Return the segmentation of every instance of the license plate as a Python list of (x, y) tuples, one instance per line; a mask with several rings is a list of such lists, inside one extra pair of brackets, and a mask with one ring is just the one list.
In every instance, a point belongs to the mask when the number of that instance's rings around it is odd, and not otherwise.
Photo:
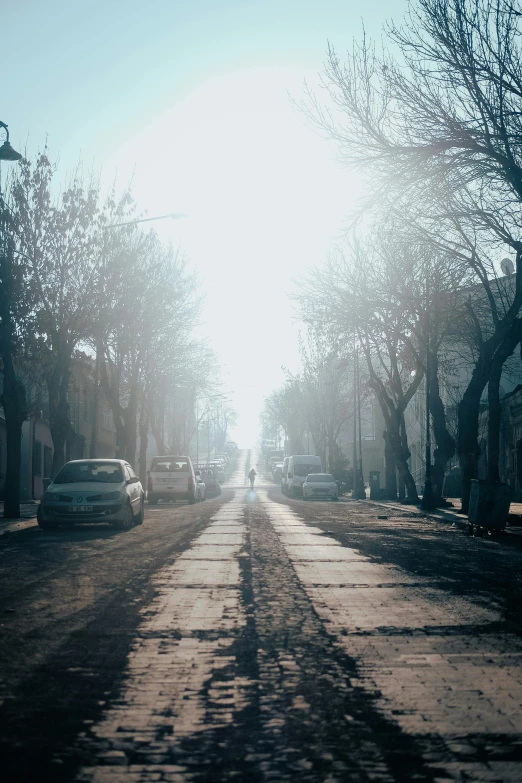
[(71, 513), (78, 512), (92, 512), (93, 510), (93, 506), (82, 505), (80, 506), (71, 506), (67, 507), (67, 511)]

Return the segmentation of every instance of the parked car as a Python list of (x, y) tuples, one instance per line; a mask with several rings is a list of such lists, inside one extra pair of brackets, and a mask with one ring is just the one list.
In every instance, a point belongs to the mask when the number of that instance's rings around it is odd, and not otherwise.
[(150, 505), (156, 504), (160, 500), (186, 500), (190, 503), (194, 503), (201, 499), (197, 487), (197, 479), (192, 462), (189, 456), (175, 456), (169, 455), (154, 457), (148, 474), (147, 498)]
[(269, 468), (270, 472), (274, 473), (273, 472), (275, 465), (283, 463), (284, 457), (271, 457), (269, 461)]
[(322, 472), (321, 460), (319, 456), (311, 455), (292, 455), (289, 459), (287, 474), (287, 491), (289, 496), (292, 497), (302, 494), (302, 486), (308, 474)]
[(37, 512), (37, 520), (40, 527), (44, 529), (56, 528), (62, 524), (102, 522), (111, 523), (115, 528), (130, 529), (135, 524), (142, 524), (144, 520), (144, 505), (145, 493), (141, 483), (129, 463), (122, 460), (110, 459), (86, 459), (71, 461), (65, 464), (45, 491)]
[(281, 474), (281, 490), (282, 494), (287, 494), (287, 473), (288, 469), (289, 457), (285, 457), (283, 463)]
[(224, 452), (220, 452), (222, 453), (217, 453), (215, 456), (216, 459), (220, 459), (224, 462), (225, 468), (225, 470), (228, 466), (230, 459), (228, 454)]
[(221, 460), (212, 460), (209, 462), (209, 466), (215, 469), (218, 482), (222, 483), (225, 479), (225, 469), (223, 464)]
[(231, 454), (235, 453), (238, 449), (238, 448), (237, 444), (233, 441), (227, 441), (225, 444), (224, 448), (227, 453)]
[(266, 454), (269, 449), (275, 449), (275, 441), (270, 439), (263, 439), (261, 445), (263, 454), (267, 455)]
[(206, 488), (206, 497), (214, 496), (219, 496), (221, 493), (221, 488), (218, 481), (217, 477), (216, 472), (213, 467), (206, 467), (200, 470), (202, 480), (204, 481)]
[(279, 483), (281, 479), (282, 474), (283, 462), (272, 463), (272, 474), (273, 480), (277, 483)]
[(265, 464), (266, 468), (270, 469), (270, 462), (271, 458), (275, 458), (278, 462), (284, 460), (285, 454), (284, 450), (278, 449), (270, 449), (266, 451)]
[(338, 501), (338, 486), (332, 474), (324, 473), (312, 473), (307, 475), (302, 487), (303, 499), (323, 498)]

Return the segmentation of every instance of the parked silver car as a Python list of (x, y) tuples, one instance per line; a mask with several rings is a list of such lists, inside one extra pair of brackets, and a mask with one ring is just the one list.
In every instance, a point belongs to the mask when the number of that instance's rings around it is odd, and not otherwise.
[(338, 501), (338, 486), (334, 478), (331, 474), (313, 473), (307, 475), (302, 487), (303, 499), (328, 499)]
[(41, 501), (37, 514), (37, 520), (40, 527), (44, 529), (54, 528), (61, 525), (75, 523), (107, 522), (118, 528), (129, 529), (135, 524), (142, 524), (144, 520), (144, 504), (145, 494), (141, 483), (129, 463), (122, 460), (110, 459), (86, 459), (71, 461), (65, 464), (48, 487)]

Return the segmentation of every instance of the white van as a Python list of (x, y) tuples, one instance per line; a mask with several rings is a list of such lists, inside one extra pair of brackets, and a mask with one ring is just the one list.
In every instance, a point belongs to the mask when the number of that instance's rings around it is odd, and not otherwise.
[(159, 499), (170, 500), (186, 499), (190, 503), (194, 503), (198, 500), (202, 500), (198, 486), (199, 470), (196, 474), (189, 456), (172, 456), (157, 456), (153, 458), (148, 476), (147, 498), (149, 505), (156, 504)]
[(322, 473), (322, 466), (320, 457), (315, 455), (295, 455), (289, 457), (286, 480), (286, 488), (287, 494), (291, 497), (295, 497), (302, 493), (302, 486), (308, 474), (313, 473)]

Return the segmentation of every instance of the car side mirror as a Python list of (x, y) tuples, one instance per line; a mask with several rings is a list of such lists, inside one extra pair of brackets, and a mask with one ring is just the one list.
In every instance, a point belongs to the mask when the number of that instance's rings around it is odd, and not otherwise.
[(129, 485), (137, 483), (139, 480), (139, 478), (135, 476), (128, 479), (127, 478), (126, 484)]

